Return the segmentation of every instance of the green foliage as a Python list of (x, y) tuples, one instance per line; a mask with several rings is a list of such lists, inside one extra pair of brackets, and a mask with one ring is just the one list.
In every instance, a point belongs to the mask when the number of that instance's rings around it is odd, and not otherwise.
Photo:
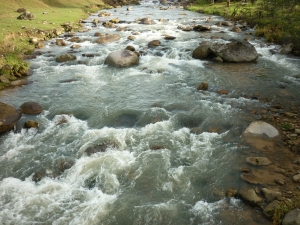
[(291, 125), (293, 124), (288, 123), (284, 123), (283, 125), (282, 123), (282, 128), (285, 130), (291, 130), (293, 126)]
[(274, 225), (278, 225), (282, 224), (283, 219), (286, 214), (291, 211), (297, 208), (300, 208), (300, 195), (298, 195), (288, 201), (287, 200), (283, 201), (280, 202), (274, 211), (273, 218), (272, 216), (272, 221)]

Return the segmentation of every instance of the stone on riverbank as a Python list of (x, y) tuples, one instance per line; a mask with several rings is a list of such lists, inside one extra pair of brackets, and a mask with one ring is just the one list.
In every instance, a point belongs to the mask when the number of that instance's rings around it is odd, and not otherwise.
[(276, 128), (269, 124), (265, 122), (261, 121), (254, 121), (249, 125), (243, 133), (242, 135), (245, 137), (250, 136), (261, 136), (261, 137), (265, 136), (269, 138), (274, 138), (278, 136), (279, 134), (278, 130)]
[(138, 65), (139, 61), (139, 58), (137, 54), (131, 51), (127, 50), (117, 50), (119, 51), (115, 51), (109, 54), (105, 60), (104, 64), (116, 67), (127, 67), (135, 65)]
[(20, 111), (13, 107), (4, 103), (0, 102), (0, 133), (5, 132), (11, 130), (18, 121), (20, 119), (21, 115)]
[(258, 205), (262, 202), (262, 198), (258, 197), (254, 189), (243, 189), (239, 191), (239, 194), (242, 199), (247, 202), (253, 205)]
[(24, 103), (23, 103), (20, 108), (21, 109), (21, 113), (26, 114), (34, 115), (39, 114), (44, 110), (39, 104), (33, 101), (29, 101)]
[(264, 157), (248, 157), (246, 160), (246, 162), (252, 165), (259, 166), (265, 166), (271, 164), (271, 161), (268, 159)]
[(263, 211), (264, 215), (268, 217), (269, 218), (271, 218), (273, 215), (275, 210), (279, 203), (279, 201), (275, 200), (273, 201), (265, 207)]
[(300, 209), (298, 208), (296, 209), (295, 209), (287, 213), (284, 218), (282, 224), (285, 225), (300, 225)]
[(280, 199), (282, 196), (283, 195), (279, 192), (271, 190), (266, 188), (262, 188), (262, 192), (265, 198), (268, 202), (270, 202), (274, 200), (280, 200)]

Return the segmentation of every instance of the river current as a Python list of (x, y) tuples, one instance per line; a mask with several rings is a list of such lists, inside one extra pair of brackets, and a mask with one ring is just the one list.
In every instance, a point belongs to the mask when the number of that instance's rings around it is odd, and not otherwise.
[[(267, 220), (239, 199), (224, 197), (220, 192), (232, 187), (239, 188), (245, 184), (239, 178), (239, 170), (250, 147), (241, 143), (240, 135), (250, 122), (260, 118), (251, 112), (254, 107), (262, 109), (267, 105), (273, 103), (297, 105), (299, 101), (300, 72), (300, 59), (269, 52), (278, 46), (264, 44), (262, 40), (252, 38), (251, 42), (260, 55), (256, 63), (242, 64), (229, 64), (193, 59), (192, 52), (201, 41), (226, 42), (231, 39), (245, 39), (245, 34), (231, 32), (229, 27), (216, 27), (215, 22), (225, 20), (220, 17), (190, 12), (176, 7), (166, 10), (159, 10), (159, 3), (144, 1), (138, 6), (133, 6), (132, 12), (124, 8), (105, 10), (115, 15), (108, 17), (98, 17), (96, 13), (86, 19), (84, 25), (89, 31), (75, 33), (82, 41), (79, 49), (71, 50), (72, 43), (62, 47), (55, 44), (55, 40), (48, 41), (38, 57), (30, 61), (33, 75), (28, 78), (33, 84), (6, 90), (0, 96), (1, 101), (17, 107), (27, 101), (36, 101), (46, 110), (37, 116), (23, 115), (15, 130), (0, 136), (0, 224), (52, 224), (59, 225), (150, 224), (269, 224)], [(106, 56), (114, 50), (124, 49), (128, 45), (133, 45), (141, 54), (139, 65), (128, 68), (114, 68), (103, 64)], [(205, 23), (210, 16), (213, 30), (209, 33), (186, 32), (176, 28), (181, 25)], [(119, 34), (123, 37), (115, 43), (97, 44), (94, 32)], [(105, 21), (118, 17), (122, 22), (119, 26), (127, 28), (123, 31), (92, 24), (93, 19)], [(56, 56), (70, 51), (78, 57), (76, 61), (61, 63), (55, 61)], [(90, 147), (108, 143), (109, 147), (104, 151), (89, 155), (85, 151)], [(34, 118), (39, 124), (39, 129), (22, 129), (24, 122)], [(60, 174), (57, 170), (59, 162), (74, 162), (73, 166)], [(32, 180), (34, 173), (44, 169), (48, 175), (37, 183)], [(152, 25), (138, 24), (135, 19), (149, 17), (156, 22)], [(196, 85), (204, 81), (209, 83), (208, 91), (197, 92)], [(147, 48), (147, 42), (161, 39), (161, 47)], [(216, 92), (221, 89), (229, 90), (229, 95), (220, 95)], [(176, 40), (164, 40), (164, 35), (176, 36)], [(136, 39), (131, 41), (126, 37), (138, 32)], [(259, 101), (256, 95), (269, 101)]]

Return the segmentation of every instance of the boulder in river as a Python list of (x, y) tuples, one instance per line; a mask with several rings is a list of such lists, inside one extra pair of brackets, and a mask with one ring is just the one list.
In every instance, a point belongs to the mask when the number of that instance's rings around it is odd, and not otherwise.
[(57, 39), (56, 40), (56, 44), (59, 46), (66, 46), (67, 45), (65, 41), (63, 40), (65, 39), (59, 38)]
[(193, 30), (196, 31), (201, 31), (199, 32), (203, 31), (207, 31), (211, 30), (211, 26), (204, 24), (199, 24), (195, 26), (194, 26)]
[(155, 22), (150, 18), (143, 18), (141, 19), (140, 19), (139, 23), (141, 24), (152, 25), (150, 24), (155, 24)]
[(213, 43), (205, 42), (207, 41), (203, 42), (193, 51), (192, 56), (193, 58), (200, 59), (206, 59), (210, 54), (211, 56), (212, 52), (210, 48), (212, 44)]
[(255, 61), (258, 57), (258, 53), (253, 45), (246, 41), (235, 41), (230, 43), (224, 44), (215, 44), (210, 47), (211, 51), (217, 56), (221, 57), (225, 62), (251, 62)]
[(113, 42), (118, 40), (122, 37), (120, 35), (116, 34), (110, 34), (112, 35), (107, 35), (103, 37), (98, 38), (96, 42), (101, 44)]
[(11, 130), (18, 121), (20, 119), (21, 115), (20, 111), (13, 107), (4, 103), (0, 102), (0, 133), (5, 132)]
[(33, 101), (30, 101), (23, 103), (20, 108), (22, 113), (27, 114), (33, 115), (40, 114), (44, 109), (37, 103)]
[(39, 126), (38, 122), (37, 122), (33, 120), (29, 120), (24, 123), (24, 128), (28, 128), (26, 129), (32, 128), (36, 128), (36, 130)]
[(155, 47), (160, 46), (161, 42), (158, 40), (152, 40), (154, 41), (150, 41), (148, 44), (149, 47)]
[(71, 54), (63, 54), (57, 57), (56, 58), (56, 62), (64, 62), (76, 60), (76, 56)]
[(105, 60), (104, 64), (105, 64), (116, 67), (130, 67), (128, 66), (138, 65), (139, 61), (139, 59), (138, 55), (133, 52), (129, 50), (118, 50), (109, 54)]

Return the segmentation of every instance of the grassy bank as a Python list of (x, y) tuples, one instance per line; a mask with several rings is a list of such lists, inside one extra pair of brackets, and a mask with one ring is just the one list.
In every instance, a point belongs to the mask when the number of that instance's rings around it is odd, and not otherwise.
[(294, 45), (294, 53), (300, 56), (300, 2), (285, 0), (287, 1), (279, 0), (274, 1), (258, 0), (247, 1), (245, 4), (241, 1), (231, 1), (230, 7), (227, 7), (227, 2), (219, 0), (214, 4), (210, 4), (210, 1), (206, 0), (198, 0), (189, 6), (188, 10), (210, 14), (219, 15), (231, 20), (242, 20), (247, 22), (250, 26), (255, 27), (255, 32), (257, 36), (264, 36), (267, 41), (280, 44), (293, 43)]
[[(94, 12), (104, 8), (109, 8), (110, 6), (101, 0), (29, 0), (12, 0), (8, 1), (4, 0), (0, 0), (0, 30), (1, 28), (0, 37), (0, 90), (10, 85), (10, 82), (22, 76), (22, 73), (28, 68), (29, 64), (23, 61), (23, 54), (29, 54), (34, 50), (35, 45), (29, 41), (31, 37), (36, 37), (40, 39), (44, 39), (51, 38), (51, 35), (44, 35), (49, 31), (53, 31), (57, 29), (63, 30), (60, 24), (67, 23), (72, 23), (77, 24), (80, 19), (86, 18), (89, 12)], [(21, 14), (16, 11), (20, 8), (24, 8), (36, 17), (32, 20), (20, 20), (16, 18)]]

